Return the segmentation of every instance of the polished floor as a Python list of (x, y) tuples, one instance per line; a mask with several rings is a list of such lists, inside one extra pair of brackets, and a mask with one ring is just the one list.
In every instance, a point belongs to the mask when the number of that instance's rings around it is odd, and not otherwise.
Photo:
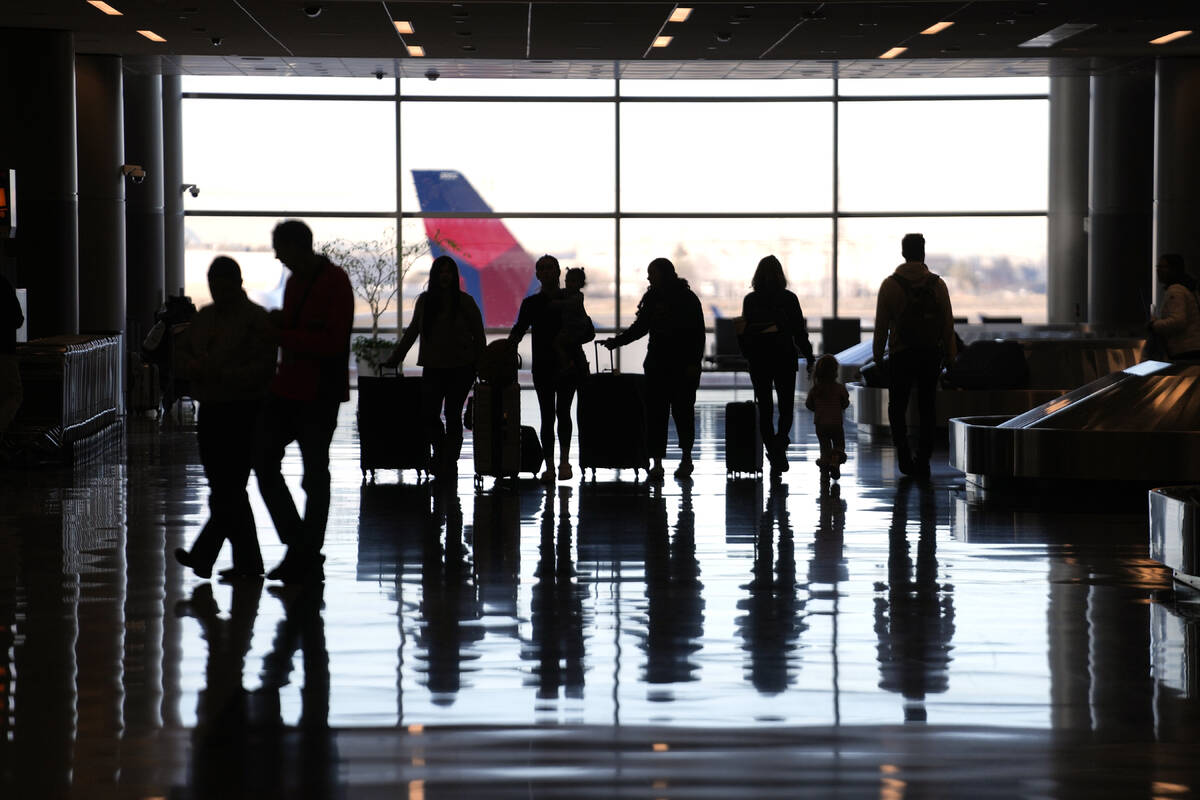
[[(722, 408), (731, 392), (702, 391), (695, 479), (651, 488), (627, 471), (565, 481), (550, 489), (527, 479), (513, 489), (474, 491), (468, 439), (456, 486), (385, 471), (362, 482), (352, 404), (345, 404), (332, 450), (333, 497), (324, 588), (292, 589), (256, 582), (199, 581), (168, 555), (193, 539), (205, 519), (207, 493), (188, 413), (170, 421), (130, 418), (107, 455), (66, 470), (0, 471), (0, 766), (4, 798), (437, 797), (1071, 797), (1174, 798), (1194, 796), (1200, 773), (1200, 605), (1172, 593), (1169, 574), (1148, 559), (1145, 492), (1099, 491), (1084, 495), (979, 496), (942, 462), (927, 485), (897, 478), (890, 446), (849, 428), (844, 478), (832, 488), (818, 481), (811, 419), (797, 414), (792, 465), (783, 483), (725, 480)], [(283, 555), (253, 484), (251, 494), (268, 565)], [(299, 494), (300, 458), (290, 450), (284, 472)], [(526, 423), (537, 412), (526, 396)]]

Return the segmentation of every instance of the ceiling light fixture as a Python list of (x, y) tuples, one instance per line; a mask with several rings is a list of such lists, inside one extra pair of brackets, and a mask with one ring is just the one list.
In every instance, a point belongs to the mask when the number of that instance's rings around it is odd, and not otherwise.
[(87, 0), (88, 3), (100, 11), (107, 15), (114, 16), (121, 16), (122, 13), (107, 3), (102, 0)]
[(425, 55), (424, 47), (417, 45), (408, 45), (406, 48), (409, 56), (414, 57), (424, 57)]
[(1194, 32), (1190, 30), (1179, 30), (1163, 36), (1150, 40), (1149, 44), (1159, 45), (1166, 44), (1185, 37)]
[(410, 21), (398, 20), (393, 22), (396, 32), (402, 35), (410, 35), (414, 33), (414, 29)]
[(1055, 45), (1071, 37), (1095, 27), (1095, 23), (1066, 23), (1018, 45), (1024, 48), (1047, 48)]
[(150, 30), (138, 30), (137, 33), (154, 42), (166, 42), (167, 40)]
[(665, 35), (660, 35), (655, 38), (652, 44), (652, 47), (659, 48), (664, 48), (668, 46), (673, 39), (673, 36)]
[(678, 23), (686, 22), (691, 14), (693, 9), (689, 7), (679, 7), (677, 6), (670, 15), (668, 19), (669, 22)]
[(934, 35), (939, 33), (954, 25), (955, 23), (951, 21), (940, 21), (921, 31), (921, 35)]
[(892, 59), (904, 53), (909, 48), (905, 47), (893, 47), (879, 56), (880, 59)]

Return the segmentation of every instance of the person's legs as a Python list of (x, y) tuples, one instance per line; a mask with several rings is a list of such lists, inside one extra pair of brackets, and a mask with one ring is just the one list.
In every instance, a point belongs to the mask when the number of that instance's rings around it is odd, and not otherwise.
[(443, 458), (446, 466), (456, 468), (463, 442), (463, 411), (467, 397), (473, 385), (475, 374), (474, 367), (460, 367), (448, 371), (444, 402), (445, 416), (445, 437), (443, 441)]
[(795, 391), (797, 371), (794, 363), (781, 365), (773, 375), (774, 388), (778, 398), (778, 422), (776, 428), (778, 438), (781, 443), (780, 450), (785, 452), (793, 421), (794, 413)]
[(915, 459), (918, 467), (923, 473), (927, 473), (936, 435), (936, 393), (941, 361), (940, 355), (937, 351), (920, 352), (916, 367), (916, 382), (919, 422), (918, 448)]
[(229, 430), (234, 438), (229, 471), (230, 491), (230, 529), (226, 534), (231, 546), (234, 572), (241, 576), (261, 575), (264, 569), (255, 522), (247, 490), (248, 479), (253, 465), (254, 452), (253, 445), (260, 404), (258, 400), (236, 403), (232, 417), (229, 421)]
[(767, 444), (768, 453), (773, 459), (770, 444), (775, 438), (774, 419), (774, 396), (772, 390), (773, 375), (769, 370), (758, 367), (752, 367), (749, 374), (758, 408), (759, 426), (763, 442)]
[(298, 439), (303, 465), (303, 474), (301, 485), (306, 494), (306, 501), (303, 528), (302, 554), (311, 559), (318, 558), (323, 545), (330, 503), (329, 447), (335, 430), (340, 403), (333, 401), (319, 401), (306, 406)]
[(535, 381), (535, 391), (538, 401), (540, 416), (540, 435), (546, 467), (542, 476), (542, 480), (553, 480), (555, 474), (553, 469), (554, 439), (556, 416), (556, 391), (552, 380)]
[(646, 423), (648, 452), (653, 464), (649, 473), (652, 479), (661, 479), (663, 475), (662, 461), (665, 455), (670, 404), (670, 377), (657, 372), (648, 372), (646, 374)]
[(819, 448), (819, 456), (816, 463), (820, 468), (825, 469), (829, 467), (831, 463), (832, 437), (831, 437), (828, 425), (819, 424), (814, 426)]
[(891, 382), (889, 387), (888, 416), (894, 447), (896, 451), (901, 472), (909, 475), (912, 470), (912, 453), (908, 438), (907, 416), (908, 404), (914, 381), (914, 371), (910, 351), (906, 350), (891, 354)]
[(422, 372), (421, 393), (421, 407), (422, 423), (427, 441), (430, 447), (432, 471), (437, 474), (441, 469), (446, 434), (441, 417), (451, 380), (450, 376), (451, 370), (439, 368), (425, 367)]
[(300, 426), (300, 408), (298, 403), (271, 396), (263, 405), (257, 430), (254, 468), (260, 493), (269, 512), (281, 542), (289, 546), (301, 533), (302, 522), (292, 497), (281, 472), (281, 464), (287, 445), (298, 438)]
[(681, 374), (677, 380), (672, 382), (672, 391), (670, 399), (671, 412), (674, 420), (682, 459), (685, 463), (691, 464), (695, 437), (695, 409), (698, 381)]
[[(557, 427), (560, 457), (558, 472), (559, 479), (566, 480), (572, 478), (572, 471), (570, 465), (570, 457), (571, 439), (573, 432), (573, 425), (571, 415), (571, 409), (577, 386), (573, 375), (564, 375), (556, 390), (556, 409)], [(552, 462), (547, 458), (547, 468), (551, 467)]]

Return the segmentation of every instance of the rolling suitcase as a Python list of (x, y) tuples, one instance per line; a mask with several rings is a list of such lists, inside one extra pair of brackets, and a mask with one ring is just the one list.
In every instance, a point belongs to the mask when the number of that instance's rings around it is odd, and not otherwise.
[(367, 472), (371, 472), (372, 481), (377, 469), (413, 469), (428, 474), (430, 465), (430, 453), (421, 415), (421, 378), (395, 375), (381, 377), (359, 376), (358, 383), (357, 424), (360, 450), (360, 467), (365, 481)]
[(161, 391), (157, 365), (152, 363), (139, 362), (131, 365), (131, 375), (129, 389), (129, 410), (135, 413), (143, 413), (147, 411), (154, 411), (156, 415), (160, 412), (161, 398)]
[(477, 382), (474, 388), (473, 417), (473, 441), (475, 480), (476, 488), (482, 487), (483, 476), (515, 479), (522, 468), (522, 459), (520, 413), (520, 387), (516, 382), (503, 386)]
[(760, 477), (763, 469), (763, 443), (758, 423), (757, 404), (753, 401), (727, 403), (725, 409), (725, 461), (727, 478), (750, 477)]
[(598, 342), (596, 348), (597, 372), (587, 376), (580, 390), (577, 411), (579, 439), (579, 462), (582, 469), (591, 469), (594, 480), (596, 468), (633, 469), (649, 470), (649, 460), (646, 431), (645, 390), (645, 375), (617, 373), (613, 368), (611, 350), (609, 371), (599, 371)]

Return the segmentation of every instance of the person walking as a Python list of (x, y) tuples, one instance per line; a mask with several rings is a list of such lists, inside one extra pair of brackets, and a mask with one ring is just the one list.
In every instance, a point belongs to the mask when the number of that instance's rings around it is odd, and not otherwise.
[(819, 457), (816, 463), (824, 477), (826, 473), (835, 481), (840, 479), (840, 465), (846, 462), (844, 430), (844, 411), (849, 405), (849, 397), (845, 386), (837, 380), (838, 362), (832, 354), (825, 354), (817, 361), (813, 374), (814, 382), (807, 395), (806, 407), (814, 413), (814, 425), (819, 445)]
[[(925, 239), (919, 232), (903, 236), (901, 247), (904, 260), (882, 283), (878, 293), (874, 327), (873, 354), (876, 363), (882, 363), (886, 346), (890, 359), (890, 376), (888, 416), (900, 471), (909, 476), (928, 477), (936, 426), (935, 392), (943, 361), (951, 364), (957, 355), (951, 302), (944, 279), (929, 271), (925, 263)], [(910, 395), (915, 387), (917, 394), (919, 425), (917, 452), (914, 457), (908, 437), (907, 414)]]
[(463, 409), (476, 375), (477, 367), (486, 345), (482, 316), (474, 299), (461, 289), (458, 265), (449, 255), (442, 255), (435, 259), (431, 267), (427, 289), (417, 299), (412, 319), (392, 354), (382, 364), (388, 367), (398, 367), (419, 336), (418, 365), (422, 367), (422, 411), (427, 439), (432, 453), (431, 467), (435, 476), (455, 475), (463, 441)]
[[(284, 289), (283, 309), (272, 312), (273, 338), (280, 344), (281, 358), (261, 414), (255, 467), (259, 488), (279, 536), (288, 549), (282, 562), (268, 573), (268, 578), (291, 583), (323, 581), (321, 554), (330, 504), (329, 451), (341, 403), (349, 399), (349, 353), (354, 309), (353, 288), (345, 271), (312, 249), (312, 231), (300, 220), (286, 220), (275, 227), (272, 238), (276, 256), (291, 272)], [(280, 470), (286, 446), (294, 441), (299, 445), (303, 467), (302, 487), (306, 495), (305, 513), (302, 519)]]
[(193, 398), (198, 401), (197, 434), (200, 456), (210, 488), (210, 517), (189, 550), (177, 547), (174, 554), (178, 562), (192, 569), (197, 576), (207, 579), (226, 538), (231, 544), (233, 567), (221, 573), (226, 578), (259, 577), (264, 571), (253, 514), (246, 488), (254, 457), (255, 430), (264, 396), (273, 375), (277, 352), (271, 341), (267, 311), (250, 300), (243, 289), (240, 267), (234, 259), (221, 255), (212, 261), (207, 276), (213, 302), (197, 312), (180, 344), (182, 362), (186, 367)]
[(561, 269), (557, 258), (544, 254), (535, 264), (535, 274), (541, 286), (538, 292), (524, 299), (508, 338), (514, 352), (527, 331), (532, 328), (532, 358), (531, 371), (541, 417), (540, 434), (546, 466), (541, 480), (553, 483), (556, 475), (553, 466), (555, 423), (557, 427), (560, 456), (557, 477), (560, 481), (570, 479), (573, 473), (570, 463), (570, 449), (573, 430), (571, 407), (587, 362), (580, 343), (566, 349), (577, 369), (570, 369), (563, 362), (556, 344), (563, 325), (564, 304), (558, 302), (561, 298)]
[(665, 258), (655, 258), (647, 267), (648, 289), (638, 304), (634, 323), (622, 333), (601, 343), (610, 350), (628, 344), (648, 335), (649, 341), (644, 366), (647, 390), (647, 434), (652, 465), (648, 473), (650, 481), (659, 482), (663, 479), (668, 420), (673, 416), (682, 459), (674, 474), (678, 478), (689, 478), (694, 470), (693, 449), (695, 434), (695, 405), (705, 344), (705, 324), (700, 301), (684, 279), (678, 276), (672, 262)]
[(1197, 282), (1187, 271), (1182, 256), (1177, 254), (1164, 254), (1159, 261), (1156, 268), (1157, 279), (1165, 287), (1159, 315), (1148, 323), (1151, 332), (1164, 338), (1168, 356), (1173, 360), (1200, 360), (1200, 297), (1197, 293)]
[[(772, 254), (760, 260), (752, 279), (752, 291), (744, 298), (742, 310), (744, 329), (738, 340), (749, 365), (749, 371), (759, 411), (759, 425), (773, 476), (788, 470), (787, 451), (794, 410), (794, 400), (798, 358), (805, 357), (809, 374), (813, 370), (814, 354), (808, 335), (806, 321), (796, 295), (787, 289), (787, 282), (781, 262)], [(774, 396), (778, 401), (778, 422), (774, 423)]]

